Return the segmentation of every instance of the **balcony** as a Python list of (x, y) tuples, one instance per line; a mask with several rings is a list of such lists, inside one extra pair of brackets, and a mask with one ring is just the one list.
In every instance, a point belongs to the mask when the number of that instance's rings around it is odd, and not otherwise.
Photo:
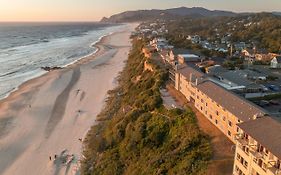
[(276, 168), (277, 167), (272, 167), (268, 168), (268, 174), (271, 175), (281, 175), (281, 170)]
[(250, 152), (255, 158), (260, 159), (265, 159), (265, 154), (263, 152), (259, 152), (255, 150), (250, 150)]
[(239, 144), (245, 146), (249, 144), (249, 140), (246, 139), (242, 137), (236, 136), (236, 139)]
[(269, 161), (268, 164), (268, 174), (271, 175), (281, 175), (281, 169), (279, 168), (277, 168), (276, 163), (276, 161)]

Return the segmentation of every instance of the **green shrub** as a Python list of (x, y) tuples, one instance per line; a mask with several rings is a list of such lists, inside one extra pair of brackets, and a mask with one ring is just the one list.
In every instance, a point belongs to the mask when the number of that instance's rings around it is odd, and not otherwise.
[[(199, 174), (204, 171), (211, 156), (211, 150), (209, 140), (206, 136), (202, 134), (197, 125), (194, 115), (190, 109), (183, 110), (177, 109), (168, 110), (163, 107), (162, 100), (159, 90), (165, 84), (168, 74), (166, 70), (162, 70), (159, 66), (155, 66), (155, 72), (143, 71), (144, 58), (141, 52), (141, 48), (145, 44), (141, 41), (133, 41), (133, 47), (126, 65), (118, 80), (119, 86), (114, 90), (109, 92), (109, 96), (107, 100), (107, 104), (105, 108), (98, 117), (104, 119), (100, 124), (92, 127), (85, 140), (83, 153), (84, 157), (82, 161), (81, 174), (108, 174), (113, 175), (126, 174), (130, 175), (163, 174)], [(138, 82), (135, 81), (137, 77), (141, 77)]]

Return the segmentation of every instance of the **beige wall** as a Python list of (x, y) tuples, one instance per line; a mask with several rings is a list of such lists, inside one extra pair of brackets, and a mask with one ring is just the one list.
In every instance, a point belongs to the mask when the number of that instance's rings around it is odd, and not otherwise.
[(277, 162), (278, 158), (264, 148), (262, 152), (257, 152), (257, 149), (259, 144), (253, 139), (249, 137), (248, 138), (250, 139), (241, 138), (243, 139), (238, 139), (236, 146), (236, 150), (234, 163), (234, 167), (233, 174), (235, 175), (239, 175), (242, 173), (241, 172), (246, 175), (256, 175), (257, 173), (260, 175), (281, 175), (281, 170), (276, 174), (274, 173), (278, 172), (276, 167), (273, 165)]
[[(205, 115), (208, 120), (210, 121), (218, 128), (234, 143), (236, 143), (236, 149), (233, 174), (236, 175), (258, 175), (255, 173), (259, 173), (261, 175), (274, 175), (277, 169), (270, 164), (271, 161), (277, 161), (277, 157), (267, 151), (268, 153), (262, 154), (263, 165), (263, 169), (259, 166), (255, 158), (260, 155), (256, 154), (257, 147), (252, 147), (259, 144), (253, 139), (248, 136), (249, 140), (246, 142), (240, 139), (237, 142), (238, 135), (241, 135), (242, 131), (235, 125), (243, 121), (237, 120), (239, 119), (226, 109), (221, 106), (218, 103), (196, 88), (196, 84), (189, 81), (189, 79), (182, 75), (176, 72), (175, 79), (175, 87), (186, 97), (188, 101), (193, 102), (195, 106), (201, 113)], [(281, 172), (276, 175), (281, 175)], [(245, 147), (245, 144), (249, 146)]]
[(188, 101), (193, 102), (194, 102), (195, 107), (210, 121), (218, 128), (234, 143), (235, 143), (235, 134), (236, 136), (238, 130), (236, 125), (238, 122), (238, 118), (236, 117), (224, 108), (204, 94), (204, 93), (197, 89), (195, 83), (192, 83), (182, 75), (178, 73), (176, 73), (176, 81), (175, 85), (176, 89), (180, 91), (187, 99)]

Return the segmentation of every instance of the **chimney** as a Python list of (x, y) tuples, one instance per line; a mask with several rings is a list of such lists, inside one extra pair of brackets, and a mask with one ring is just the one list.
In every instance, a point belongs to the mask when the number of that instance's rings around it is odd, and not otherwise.
[(265, 115), (261, 113), (258, 113), (254, 115), (252, 119), (255, 120), (263, 117)]

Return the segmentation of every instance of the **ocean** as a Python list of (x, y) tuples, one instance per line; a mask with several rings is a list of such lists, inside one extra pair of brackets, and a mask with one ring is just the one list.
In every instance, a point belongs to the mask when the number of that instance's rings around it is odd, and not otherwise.
[(58, 66), (62, 67), (73, 63), (80, 59), (97, 51), (97, 48), (92, 46), (104, 36), (122, 29), (125, 25), (113, 25), (94, 23), (0, 23), (0, 99), (7, 97), (12, 92), (16, 90), (22, 83), (46, 73), (41, 67), (49, 66), (51, 67)]

